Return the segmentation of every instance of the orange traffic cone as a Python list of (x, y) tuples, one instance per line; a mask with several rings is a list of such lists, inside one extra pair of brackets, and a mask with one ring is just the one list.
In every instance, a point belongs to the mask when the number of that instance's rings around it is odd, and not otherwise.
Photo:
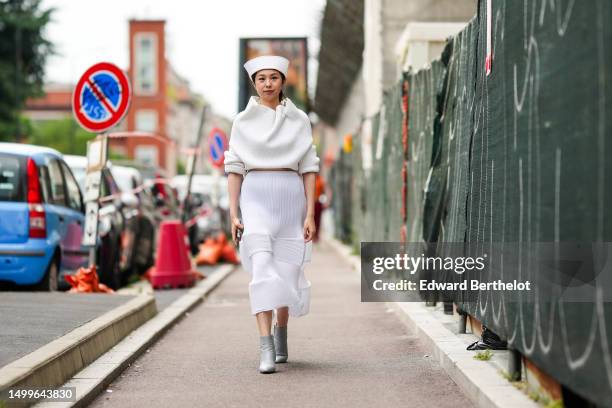
[(154, 289), (169, 287), (175, 288), (180, 287), (189, 287), (193, 285), (198, 276), (198, 272), (193, 269), (189, 255), (188, 248), (186, 244), (186, 233), (183, 224), (179, 221), (163, 221), (160, 226), (159, 244), (157, 249), (157, 253), (155, 266), (149, 269), (147, 276)]

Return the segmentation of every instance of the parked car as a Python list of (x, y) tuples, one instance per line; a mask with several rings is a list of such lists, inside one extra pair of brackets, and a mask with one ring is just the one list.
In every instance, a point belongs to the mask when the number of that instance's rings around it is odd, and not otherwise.
[(123, 211), (125, 221), (131, 225), (127, 229), (133, 233), (134, 245), (129, 246), (132, 250), (122, 266), (125, 271), (130, 271), (142, 274), (153, 265), (156, 239), (157, 224), (155, 202), (150, 190), (146, 188), (142, 175), (137, 169), (124, 166), (111, 165), (110, 170), (121, 191), (121, 200), (124, 204)]
[(32, 285), (35, 289), (52, 291), (67, 285), (63, 279), (64, 275), (74, 273), (79, 267), (88, 265), (88, 249), (81, 245), (84, 222), (84, 208), (82, 194), (72, 173), (59, 152), (48, 148), (24, 144), (0, 143), (0, 280), (11, 282), (18, 285)]
[(153, 196), (159, 219), (163, 220), (166, 219), (179, 219), (181, 215), (179, 198), (178, 197), (178, 193), (175, 187), (170, 184), (170, 180), (159, 176), (154, 179), (147, 180), (145, 183)]
[[(224, 214), (223, 206), (224, 202), (224, 196), (227, 195), (226, 179), (222, 177), (216, 177), (209, 175), (194, 175), (192, 180), (190, 197), (190, 201), (187, 205), (187, 210), (186, 219), (192, 219), (197, 216), (195, 224), (188, 228), (191, 250), (193, 254), (199, 252), (199, 244), (208, 238), (215, 235), (220, 231), (225, 231), (223, 220)], [(172, 184), (176, 187), (182, 207), (187, 193), (188, 176), (184, 175), (177, 175), (172, 180)], [(209, 209), (209, 215), (198, 217), (198, 215), (203, 208)]]
[[(121, 202), (120, 191), (109, 170), (105, 168), (102, 172), (98, 229), (99, 241), (96, 254), (99, 278), (101, 282), (114, 289), (120, 288), (126, 279), (121, 266), (122, 259), (125, 247), (128, 252), (133, 244), (128, 238), (127, 225), (121, 210), (123, 203)], [(85, 191), (85, 182), (87, 163), (87, 157), (66, 155), (65, 160), (76, 175), (81, 191)]]
[[(196, 255), (199, 251), (199, 245), (208, 238), (216, 235), (222, 229), (221, 214), (212, 204), (211, 195), (200, 192), (192, 191), (190, 197), (187, 213), (185, 217), (187, 223), (188, 229), (187, 229), (190, 242), (190, 247), (192, 254)], [(205, 209), (209, 211), (205, 216), (200, 213)]]
[(165, 219), (178, 219), (180, 216), (179, 202), (177, 196), (177, 191), (169, 184), (171, 180), (166, 175), (165, 171), (155, 166), (145, 165), (129, 160), (113, 160), (113, 165), (118, 165), (131, 168), (138, 170), (144, 180), (144, 184), (146, 189), (153, 199), (153, 202), (156, 209), (155, 214), (156, 224)]

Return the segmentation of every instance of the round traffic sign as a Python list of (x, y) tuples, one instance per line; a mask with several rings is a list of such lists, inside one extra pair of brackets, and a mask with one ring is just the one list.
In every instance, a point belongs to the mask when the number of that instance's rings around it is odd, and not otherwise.
[(102, 62), (94, 65), (87, 70), (78, 81), (74, 91), (72, 100), (73, 112), (80, 125), (88, 131), (97, 133), (102, 132), (112, 127), (120, 121), (126, 113), (129, 105), (131, 92), (128, 78), (122, 70), (112, 63)]
[(218, 168), (222, 167), (224, 162), (224, 151), (227, 150), (227, 138), (225, 134), (222, 130), (217, 128), (213, 128), (209, 135), (209, 157), (212, 165)]

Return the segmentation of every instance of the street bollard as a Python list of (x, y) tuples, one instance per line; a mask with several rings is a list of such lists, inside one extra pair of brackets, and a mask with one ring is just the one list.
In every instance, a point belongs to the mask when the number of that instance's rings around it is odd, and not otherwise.
[(458, 334), (464, 334), (466, 333), (467, 323), (467, 313), (458, 308), (457, 309), (458, 314), (459, 312), (460, 317), (458, 325)]
[(443, 304), (444, 310), (444, 314), (449, 315), (453, 315), (454, 311), (453, 303), (448, 301), (444, 301)]
[(509, 353), (508, 372), (511, 381), (520, 381), (522, 377), (522, 357), (519, 351), (513, 348), (508, 348)]

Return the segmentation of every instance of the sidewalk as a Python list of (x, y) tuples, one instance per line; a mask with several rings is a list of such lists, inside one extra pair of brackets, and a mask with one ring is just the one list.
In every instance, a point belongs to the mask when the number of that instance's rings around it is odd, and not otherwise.
[(277, 364), (277, 374), (263, 375), (257, 371), (259, 338), (254, 318), (250, 315), (248, 299), (248, 275), (241, 269), (229, 276), (212, 294), (126, 370), (91, 405), (95, 407), (170, 406), (176, 407), (199, 406), (215, 407), (238, 406), (379, 406), (404, 406), (468, 407), (473, 405), (433, 358), (414, 333), (406, 331), (406, 327), (384, 303), (360, 303), (360, 278), (341, 257), (326, 242), (315, 246), (312, 264), (307, 267), (306, 276), (313, 283), (310, 315), (289, 321), (289, 364)]

